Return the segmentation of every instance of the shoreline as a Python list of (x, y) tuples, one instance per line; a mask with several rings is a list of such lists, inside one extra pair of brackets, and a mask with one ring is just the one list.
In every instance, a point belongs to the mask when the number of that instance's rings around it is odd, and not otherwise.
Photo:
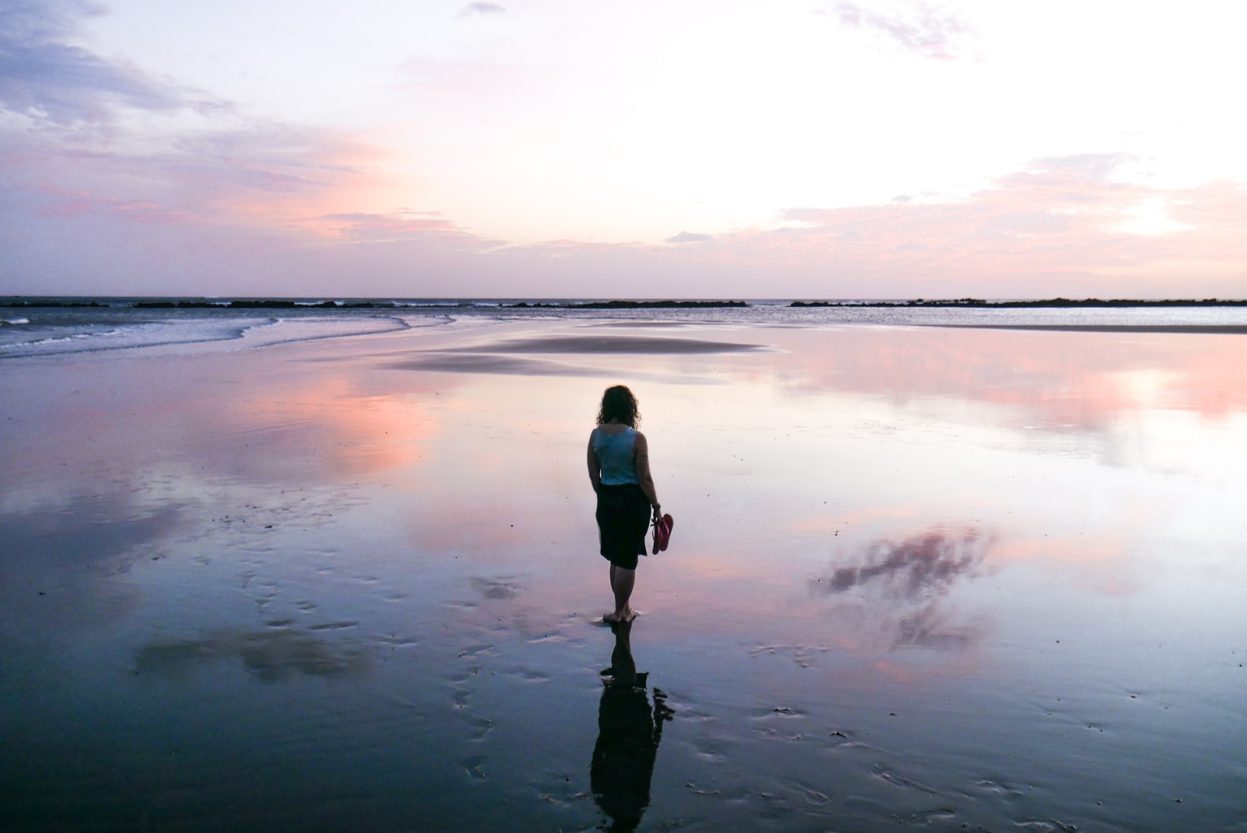
[(1186, 325), (1088, 324), (965, 324), (950, 323), (946, 324), (920, 324), (915, 326), (952, 329), (1007, 330), (1030, 331), (1128, 333), (1247, 335), (1247, 325)]

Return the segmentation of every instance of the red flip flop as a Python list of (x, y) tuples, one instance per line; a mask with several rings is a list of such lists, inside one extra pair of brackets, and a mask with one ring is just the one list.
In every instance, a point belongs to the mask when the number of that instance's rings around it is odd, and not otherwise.
[(653, 554), (656, 554), (667, 549), (674, 523), (672, 516), (669, 514), (665, 514), (660, 518), (656, 518), (653, 522)]

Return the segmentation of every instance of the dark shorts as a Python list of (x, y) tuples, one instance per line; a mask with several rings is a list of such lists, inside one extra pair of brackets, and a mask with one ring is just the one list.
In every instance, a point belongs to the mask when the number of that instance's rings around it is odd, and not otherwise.
[(634, 484), (613, 486), (601, 486), (598, 492), (596, 515), (600, 536), (600, 553), (614, 565), (629, 570), (636, 569), (639, 555), (645, 553), (645, 538), (650, 516), (650, 504), (640, 487)]

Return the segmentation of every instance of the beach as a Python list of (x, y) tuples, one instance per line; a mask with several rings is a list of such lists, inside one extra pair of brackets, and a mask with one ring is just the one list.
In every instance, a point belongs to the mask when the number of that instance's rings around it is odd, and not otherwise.
[[(1025, 329), (638, 316), (450, 317), (434, 326), (370, 324), (286, 342), (253, 338), (4, 359), (0, 425), (0, 633), (7, 647), (0, 675), (0, 827), (6, 830), (406, 830), (1147, 831), (1247, 829), (1247, 717), (1242, 495), (1247, 494), (1247, 339), (1236, 327), (1058, 324), (1038, 318)], [(599, 555), (584, 449), (603, 388), (622, 381), (637, 393), (662, 507), (676, 518), (670, 549), (641, 559), (633, 603), (641, 615), (622, 636), (600, 622), (611, 606), (606, 563)]]

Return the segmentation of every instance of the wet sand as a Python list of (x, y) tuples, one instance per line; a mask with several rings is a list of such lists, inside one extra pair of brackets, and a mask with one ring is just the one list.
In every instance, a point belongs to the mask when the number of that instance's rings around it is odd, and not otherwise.
[[(770, 328), (472, 322), (427, 330), (197, 355), (123, 354), (9, 362), (0, 431), (0, 636), (7, 646), (0, 676), (0, 828), (16, 830), (573, 830), (614, 829), (1114, 831), (1231, 830), (1242, 824), (1247, 793), (1243, 565), (1247, 346), (1240, 335), (872, 327)], [(640, 564), (634, 604), (643, 614), (624, 635), (599, 623), (610, 604), (605, 562), (599, 557), (582, 452), (601, 389), (624, 380), (638, 392), (663, 507), (677, 518), (671, 549)]]

